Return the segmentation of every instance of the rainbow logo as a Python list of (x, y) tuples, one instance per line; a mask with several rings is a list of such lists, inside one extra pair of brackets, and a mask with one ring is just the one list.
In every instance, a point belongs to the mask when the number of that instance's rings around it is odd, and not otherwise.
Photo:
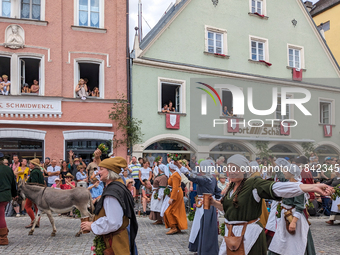
[[(197, 83), (205, 86), (211, 90), (217, 97), (222, 107), (222, 101), (219, 95), (215, 89), (211, 86), (207, 84), (201, 82), (197, 82)], [(213, 95), (209, 90), (199, 87), (196, 88), (202, 90), (205, 92), (212, 98), (215, 104), (216, 106), (217, 104), (217, 103)]]

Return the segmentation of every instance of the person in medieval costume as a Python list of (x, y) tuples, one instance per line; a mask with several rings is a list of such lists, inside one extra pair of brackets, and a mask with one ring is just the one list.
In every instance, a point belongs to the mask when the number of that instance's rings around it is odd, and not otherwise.
[[(335, 201), (333, 197), (333, 199), (331, 209), (330, 217), (328, 221), (325, 223), (332, 225), (333, 225), (335, 220), (340, 220), (340, 197), (335, 197)], [(336, 176), (332, 179), (325, 182), (325, 184), (335, 187), (340, 184), (340, 170), (338, 167), (335, 171)]]
[(230, 184), (227, 192), (224, 198), (220, 201), (222, 202), (211, 199), (211, 205), (224, 212), (225, 222), (225, 236), (220, 248), (220, 255), (230, 254), (239, 255), (267, 255), (267, 249), (265, 236), (262, 225), (258, 222), (262, 211), (262, 199), (268, 199), (281, 200), (281, 197), (289, 198), (302, 195), (306, 192), (318, 192), (324, 195), (331, 194), (335, 190), (324, 184), (302, 184), (295, 182), (276, 182), (260, 179), (262, 178), (247, 178), (247, 166), (249, 170), (249, 161), (242, 155), (237, 154), (230, 157), (227, 162), (227, 169), (229, 172)]
[[(263, 198), (262, 203), (262, 213), (259, 220), (263, 227), (265, 228), (268, 220), (269, 214), (269, 212), (268, 212), (265, 200)], [(260, 168), (258, 163), (256, 162), (258, 161), (253, 161), (249, 163), (250, 167), (250, 174), (251, 172), (250, 178), (261, 177)]]
[(212, 205), (209, 210), (204, 210), (202, 200), (203, 202), (203, 193), (208, 193), (212, 194), (214, 198), (219, 199), (221, 195), (221, 191), (217, 185), (217, 181), (214, 175), (214, 161), (210, 160), (205, 160), (200, 163), (200, 165), (198, 173), (191, 172), (187, 174), (187, 178), (192, 182), (197, 184), (197, 198), (195, 216), (193, 222), (189, 239), (189, 247), (188, 247), (191, 252), (196, 252), (200, 255), (204, 255), (217, 254), (219, 250), (218, 241), (218, 232), (217, 217), (216, 208)]
[(88, 230), (88, 231), (92, 230), (93, 233), (102, 237), (106, 245), (106, 250), (107, 254), (123, 255), (136, 254), (135, 240), (138, 230), (138, 226), (134, 210), (134, 204), (132, 195), (125, 185), (119, 174), (121, 170), (127, 167), (127, 163), (125, 159), (121, 157), (115, 157), (102, 160), (99, 165), (100, 169), (98, 173), (101, 181), (105, 182), (106, 186), (103, 191), (101, 199), (96, 203), (94, 222), (82, 222), (81, 227), (83, 231)]
[[(270, 214), (269, 215), (266, 226), (263, 227), (265, 227), (265, 231), (267, 244), (267, 248), (268, 248), (275, 233), (276, 229), (277, 222), (276, 221), (277, 217), (276, 215), (277, 211), (277, 207), (280, 202), (281, 201), (277, 201), (273, 200), (271, 204)], [(272, 162), (273, 165), (275, 165), (277, 170), (274, 179), (275, 182), (281, 181), (285, 181), (284, 174), (280, 171), (278, 171), (280, 167), (281, 168), (287, 168), (291, 165), (290, 164), (286, 159), (282, 158), (278, 158), (275, 162), (276, 163)]]
[(3, 161), (4, 154), (0, 152), (0, 246), (7, 245), (9, 244), (9, 241), (7, 237), (9, 231), (6, 224), (5, 215), (5, 209), (7, 205), (11, 200), (17, 196), (16, 183), (16, 179), (12, 169), (4, 164)]
[(166, 228), (172, 228), (165, 234), (170, 235), (175, 234), (181, 232), (181, 230), (187, 229), (187, 220), (184, 202), (183, 196), (183, 192), (181, 188), (181, 177), (179, 173), (180, 172), (177, 166), (170, 162), (169, 164), (169, 168), (171, 175), (168, 181), (168, 187), (171, 191), (170, 195), (167, 195), (164, 200), (162, 205), (161, 214), (162, 218), (164, 215), (164, 222)]
[[(277, 219), (277, 227), (274, 236), (268, 249), (269, 251), (268, 255), (289, 255), (293, 254), (300, 255), (316, 255), (312, 236), (307, 219), (303, 211), (305, 208), (307, 194), (300, 194), (296, 196), (288, 198), (283, 198), (281, 204), (281, 217)], [(301, 179), (301, 170), (296, 164), (292, 164), (283, 171), (286, 183), (291, 183), (302, 184)]]
[(164, 196), (164, 189), (166, 188), (168, 181), (168, 177), (164, 174), (165, 168), (167, 168), (164, 164), (160, 164), (158, 168), (158, 176), (155, 177), (153, 185), (153, 193), (151, 199), (151, 212), (149, 216), (150, 221), (151, 220), (155, 220), (154, 225), (163, 224), (163, 217), (160, 216), (160, 214), (163, 202)]

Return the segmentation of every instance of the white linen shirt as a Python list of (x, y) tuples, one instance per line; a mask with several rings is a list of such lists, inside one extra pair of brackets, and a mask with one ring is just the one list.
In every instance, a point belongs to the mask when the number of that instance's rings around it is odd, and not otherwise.
[(124, 215), (123, 210), (117, 199), (111, 196), (106, 196), (103, 202), (104, 210), (105, 210), (106, 216), (100, 218), (94, 222), (93, 222), (91, 226), (92, 232), (96, 235), (105, 235), (116, 231), (122, 226), (123, 222), (123, 217)]

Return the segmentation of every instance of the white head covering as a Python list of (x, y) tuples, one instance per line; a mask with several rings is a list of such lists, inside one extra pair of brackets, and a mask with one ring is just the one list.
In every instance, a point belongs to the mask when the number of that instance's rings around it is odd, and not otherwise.
[(229, 158), (228, 157), (227, 164), (234, 164), (240, 167), (245, 167), (249, 166), (249, 162), (247, 158), (240, 154), (236, 154), (234, 155)]
[(302, 180), (301, 175), (301, 170), (297, 165), (293, 164), (292, 163), (288, 169), (291, 174), (294, 175), (294, 179), (297, 181), (301, 181)]
[(258, 165), (257, 161), (251, 161), (249, 164), (250, 168), (251, 166), (251, 171), (254, 172), (259, 172), (260, 171), (259, 164)]
[(285, 159), (283, 158), (279, 158), (274, 162), (279, 166), (286, 167), (290, 167), (291, 164)]
[(154, 171), (155, 176), (158, 176), (159, 172), (159, 167), (157, 166), (155, 166), (153, 171)]
[(204, 160), (200, 162), (200, 168), (199, 173), (200, 173), (207, 176), (211, 176), (211, 174), (214, 174), (216, 170), (215, 167), (215, 162), (213, 160), (207, 159), (209, 160)]
[(172, 160), (169, 164), (168, 164), (170, 169), (174, 170), (180, 174), (181, 176), (181, 173), (179, 169), (173, 162)]
[(249, 169), (246, 168), (249, 167), (249, 163), (248, 159), (244, 156), (240, 154), (236, 154), (227, 159), (227, 164), (234, 164), (238, 166), (244, 171), (245, 177), (246, 178), (248, 177), (249, 173)]

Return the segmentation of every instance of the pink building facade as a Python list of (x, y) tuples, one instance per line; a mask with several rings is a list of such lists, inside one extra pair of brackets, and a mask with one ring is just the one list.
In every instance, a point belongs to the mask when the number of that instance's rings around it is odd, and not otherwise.
[[(0, 95), (0, 149), (8, 158), (17, 153), (22, 158), (45, 157), (64, 159), (71, 148), (77, 156), (81, 156), (89, 160), (93, 151), (99, 143), (112, 139), (114, 135), (119, 135), (116, 130), (113, 121), (109, 119), (109, 111), (119, 95), (128, 95), (127, 28), (127, 8), (126, 1), (84, 0), (52, 1), (42, 0), (0, 0), (0, 75), (7, 75), (11, 85), (5, 89), (9, 95)], [(88, 79), (88, 88), (92, 91), (96, 86), (99, 90), (99, 97), (89, 97), (85, 100), (81, 100), (74, 92), (80, 78)], [(117, 155), (126, 156), (126, 148), (120, 147), (112, 151)], [(32, 93), (37, 87), (33, 85), (34, 80), (38, 81), (39, 89), (38, 93)], [(27, 91), (29, 87), (31, 92)]]

